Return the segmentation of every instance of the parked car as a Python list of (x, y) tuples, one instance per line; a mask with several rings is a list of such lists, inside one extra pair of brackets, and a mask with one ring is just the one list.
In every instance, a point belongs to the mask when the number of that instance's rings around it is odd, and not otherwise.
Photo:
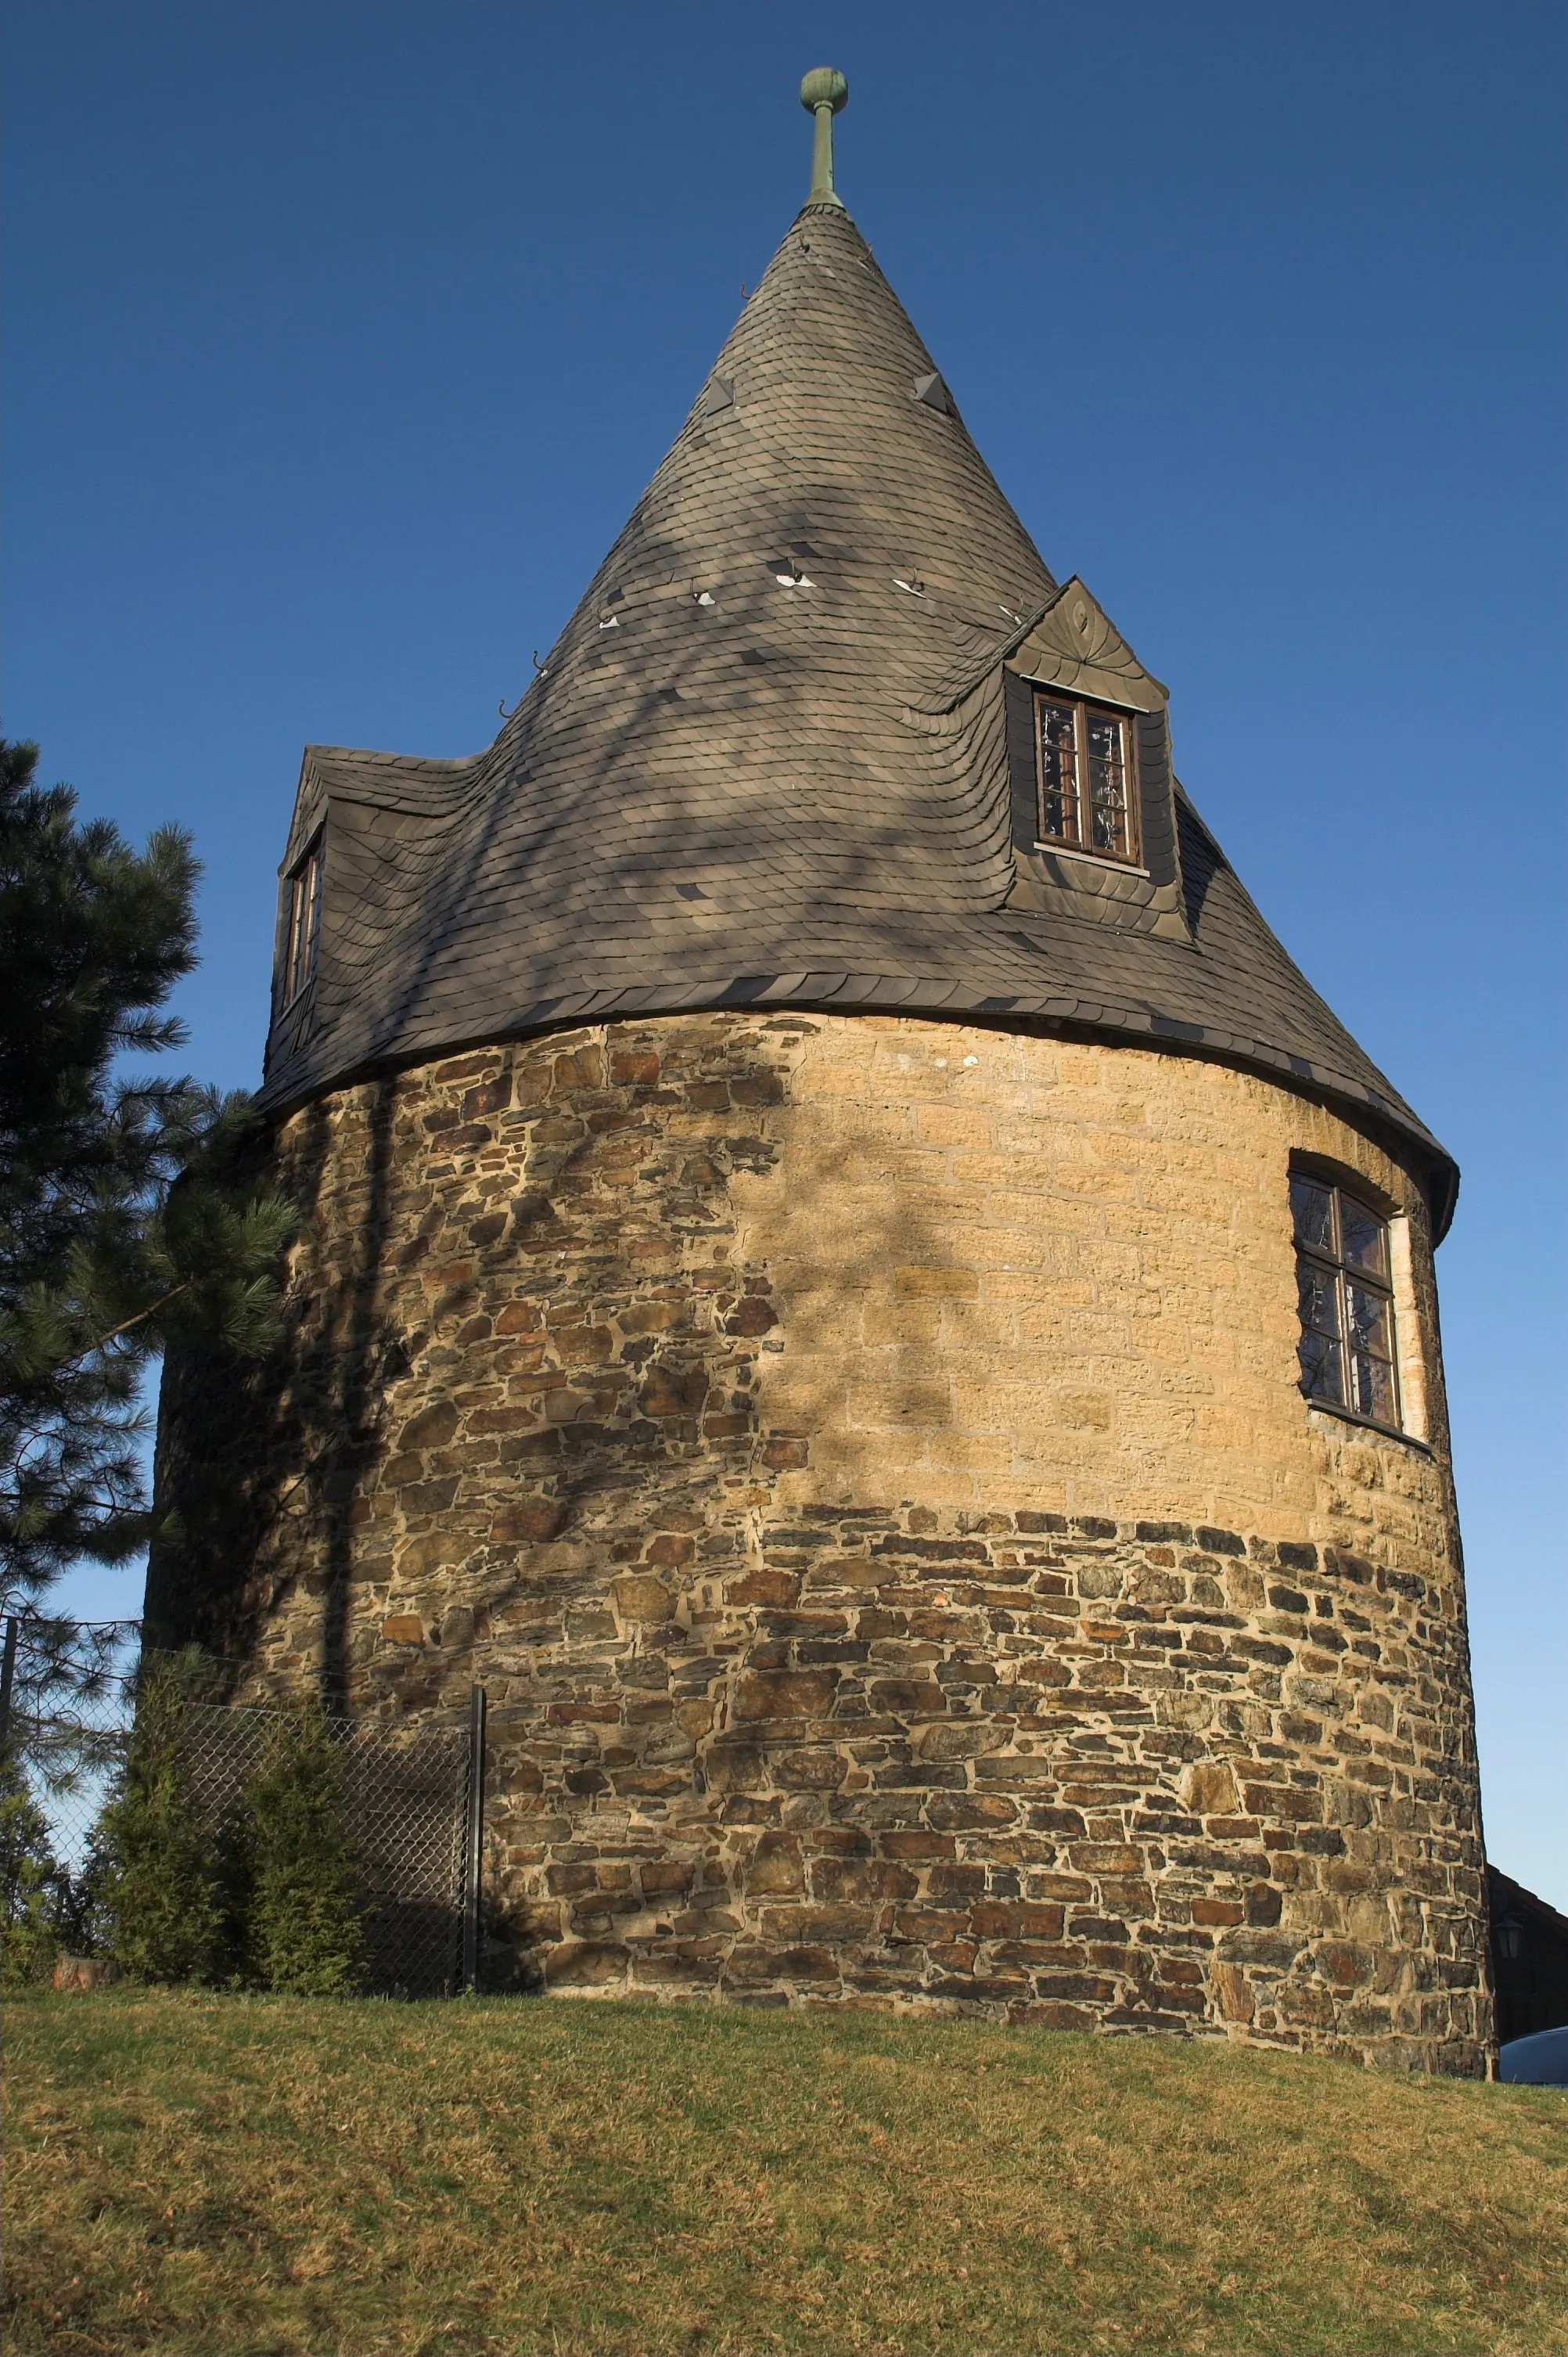
[(1498, 2077), (1505, 2082), (1568, 2087), (1568, 2026), (1562, 2026), (1510, 2040), (1500, 2047)]

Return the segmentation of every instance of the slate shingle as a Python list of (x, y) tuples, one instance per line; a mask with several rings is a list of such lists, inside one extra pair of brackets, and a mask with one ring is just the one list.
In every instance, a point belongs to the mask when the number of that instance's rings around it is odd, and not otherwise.
[[(785, 236), (668, 455), (519, 705), (485, 752), (448, 762), (332, 748), (307, 748), (288, 850), (291, 861), (328, 820), (324, 915), (317, 984), (272, 1029), (263, 1103), (279, 1111), (360, 1072), (604, 1009), (783, 1002), (938, 1007), (946, 1015), (1031, 1016), (1219, 1055), (1312, 1085), (1391, 1124), (1429, 1159), (1441, 1225), (1455, 1191), (1453, 1163), (1294, 966), (1178, 789), (1182, 905), (1155, 931), (1111, 893), (1020, 906), (1013, 850), (1002, 667), (1051, 606), (1058, 588), (980, 457), (957, 412), (913, 397), (936, 367), (847, 213), (808, 204)], [(774, 571), (793, 552), (812, 586), (780, 587)]]

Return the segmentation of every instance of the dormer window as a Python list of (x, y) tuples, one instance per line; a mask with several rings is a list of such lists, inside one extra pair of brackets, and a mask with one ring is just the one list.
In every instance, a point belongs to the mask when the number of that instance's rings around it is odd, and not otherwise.
[(323, 858), (323, 837), (319, 833), (286, 880), (287, 899), (283, 966), (282, 1006), (287, 1006), (303, 990), (315, 974), (320, 920)]
[(1394, 1351), (1389, 1223), (1352, 1192), (1325, 1179), (1293, 1175), (1290, 1187), (1295, 1244), (1301, 1337), (1298, 1348), (1301, 1388), (1309, 1400), (1327, 1404), (1384, 1426), (1398, 1428), (1400, 1416)]
[(1138, 859), (1135, 756), (1128, 716), (1107, 706), (1037, 693), (1035, 697), (1038, 843), (1042, 846), (1059, 847), (1131, 863)]

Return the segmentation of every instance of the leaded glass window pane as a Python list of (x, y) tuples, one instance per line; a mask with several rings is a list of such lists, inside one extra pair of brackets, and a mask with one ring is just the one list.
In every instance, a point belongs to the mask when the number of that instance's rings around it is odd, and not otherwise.
[(1041, 697), (1038, 701), (1039, 727), (1040, 827), (1043, 837), (1076, 845), (1079, 839), (1076, 707)]
[(1399, 1418), (1387, 1223), (1364, 1202), (1331, 1183), (1297, 1176), (1290, 1180), (1293, 1222), (1296, 1244), (1301, 1387), (1309, 1398), (1332, 1403), (1384, 1426), (1397, 1426)]
[(1138, 853), (1134, 748), (1127, 719), (1112, 710), (1038, 692), (1035, 696), (1039, 841), (1093, 851), (1118, 859), (1133, 859)]
[(1120, 856), (1127, 856), (1128, 840), (1123, 722), (1112, 716), (1086, 712), (1085, 724), (1090, 807), (1090, 838), (1093, 848)]
[(289, 882), (290, 904), (285, 963), (285, 998), (292, 997), (302, 956), (304, 902), (300, 878), (295, 877)]
[(1304, 1333), (1299, 1348), (1302, 1388), (1308, 1397), (1329, 1399), (1339, 1403), (1343, 1399), (1342, 1352), (1339, 1343), (1316, 1334)]
[(1340, 1194), (1341, 1244), (1345, 1262), (1385, 1280), (1387, 1275), (1386, 1226), (1375, 1214), (1351, 1196)]
[(1332, 1254), (1334, 1249), (1332, 1190), (1303, 1178), (1292, 1178), (1291, 1197), (1295, 1236), (1298, 1243), (1310, 1249)]
[(1359, 1413), (1382, 1424), (1392, 1425), (1397, 1421), (1391, 1368), (1386, 1361), (1353, 1353), (1351, 1360), (1351, 1405)]
[(283, 1005), (290, 1004), (312, 977), (316, 964), (321, 915), (323, 854), (319, 836), (289, 878), (287, 918), (284, 943)]
[(1339, 1288), (1334, 1273), (1304, 1257), (1298, 1261), (1298, 1313), (1305, 1331), (1337, 1339), (1340, 1329), (1339, 1308)]
[(1385, 1359), (1391, 1355), (1389, 1344), (1389, 1303), (1386, 1296), (1356, 1282), (1348, 1282), (1345, 1289), (1348, 1302), (1348, 1337), (1353, 1351), (1369, 1352)]

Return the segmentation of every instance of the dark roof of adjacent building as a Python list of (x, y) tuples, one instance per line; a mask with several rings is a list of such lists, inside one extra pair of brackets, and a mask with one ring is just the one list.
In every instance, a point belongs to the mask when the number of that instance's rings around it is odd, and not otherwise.
[[(1453, 1200), (1454, 1165), (1284, 953), (1180, 789), (1174, 791), (1179, 904), (1163, 924), (1122, 923), (1112, 899), (1022, 887), (1009, 816), (1006, 677), (1065, 675), (1047, 646), (1064, 596), (984, 464), (928, 352), (849, 215), (832, 202), (808, 202), (787, 233), (667, 456), (518, 707), (485, 752), (452, 762), (317, 747), (306, 751), (287, 860), (328, 822), (324, 918), (316, 982), (273, 1026), (263, 1104), (279, 1111), (357, 1074), (551, 1026), (714, 1006), (780, 1004), (1088, 1028), (1101, 1036), (1219, 1056), (1330, 1097), (1393, 1128), (1427, 1158), (1440, 1228)], [(1142, 684), (1130, 703), (1164, 701), (1095, 608), (1096, 626)]]

